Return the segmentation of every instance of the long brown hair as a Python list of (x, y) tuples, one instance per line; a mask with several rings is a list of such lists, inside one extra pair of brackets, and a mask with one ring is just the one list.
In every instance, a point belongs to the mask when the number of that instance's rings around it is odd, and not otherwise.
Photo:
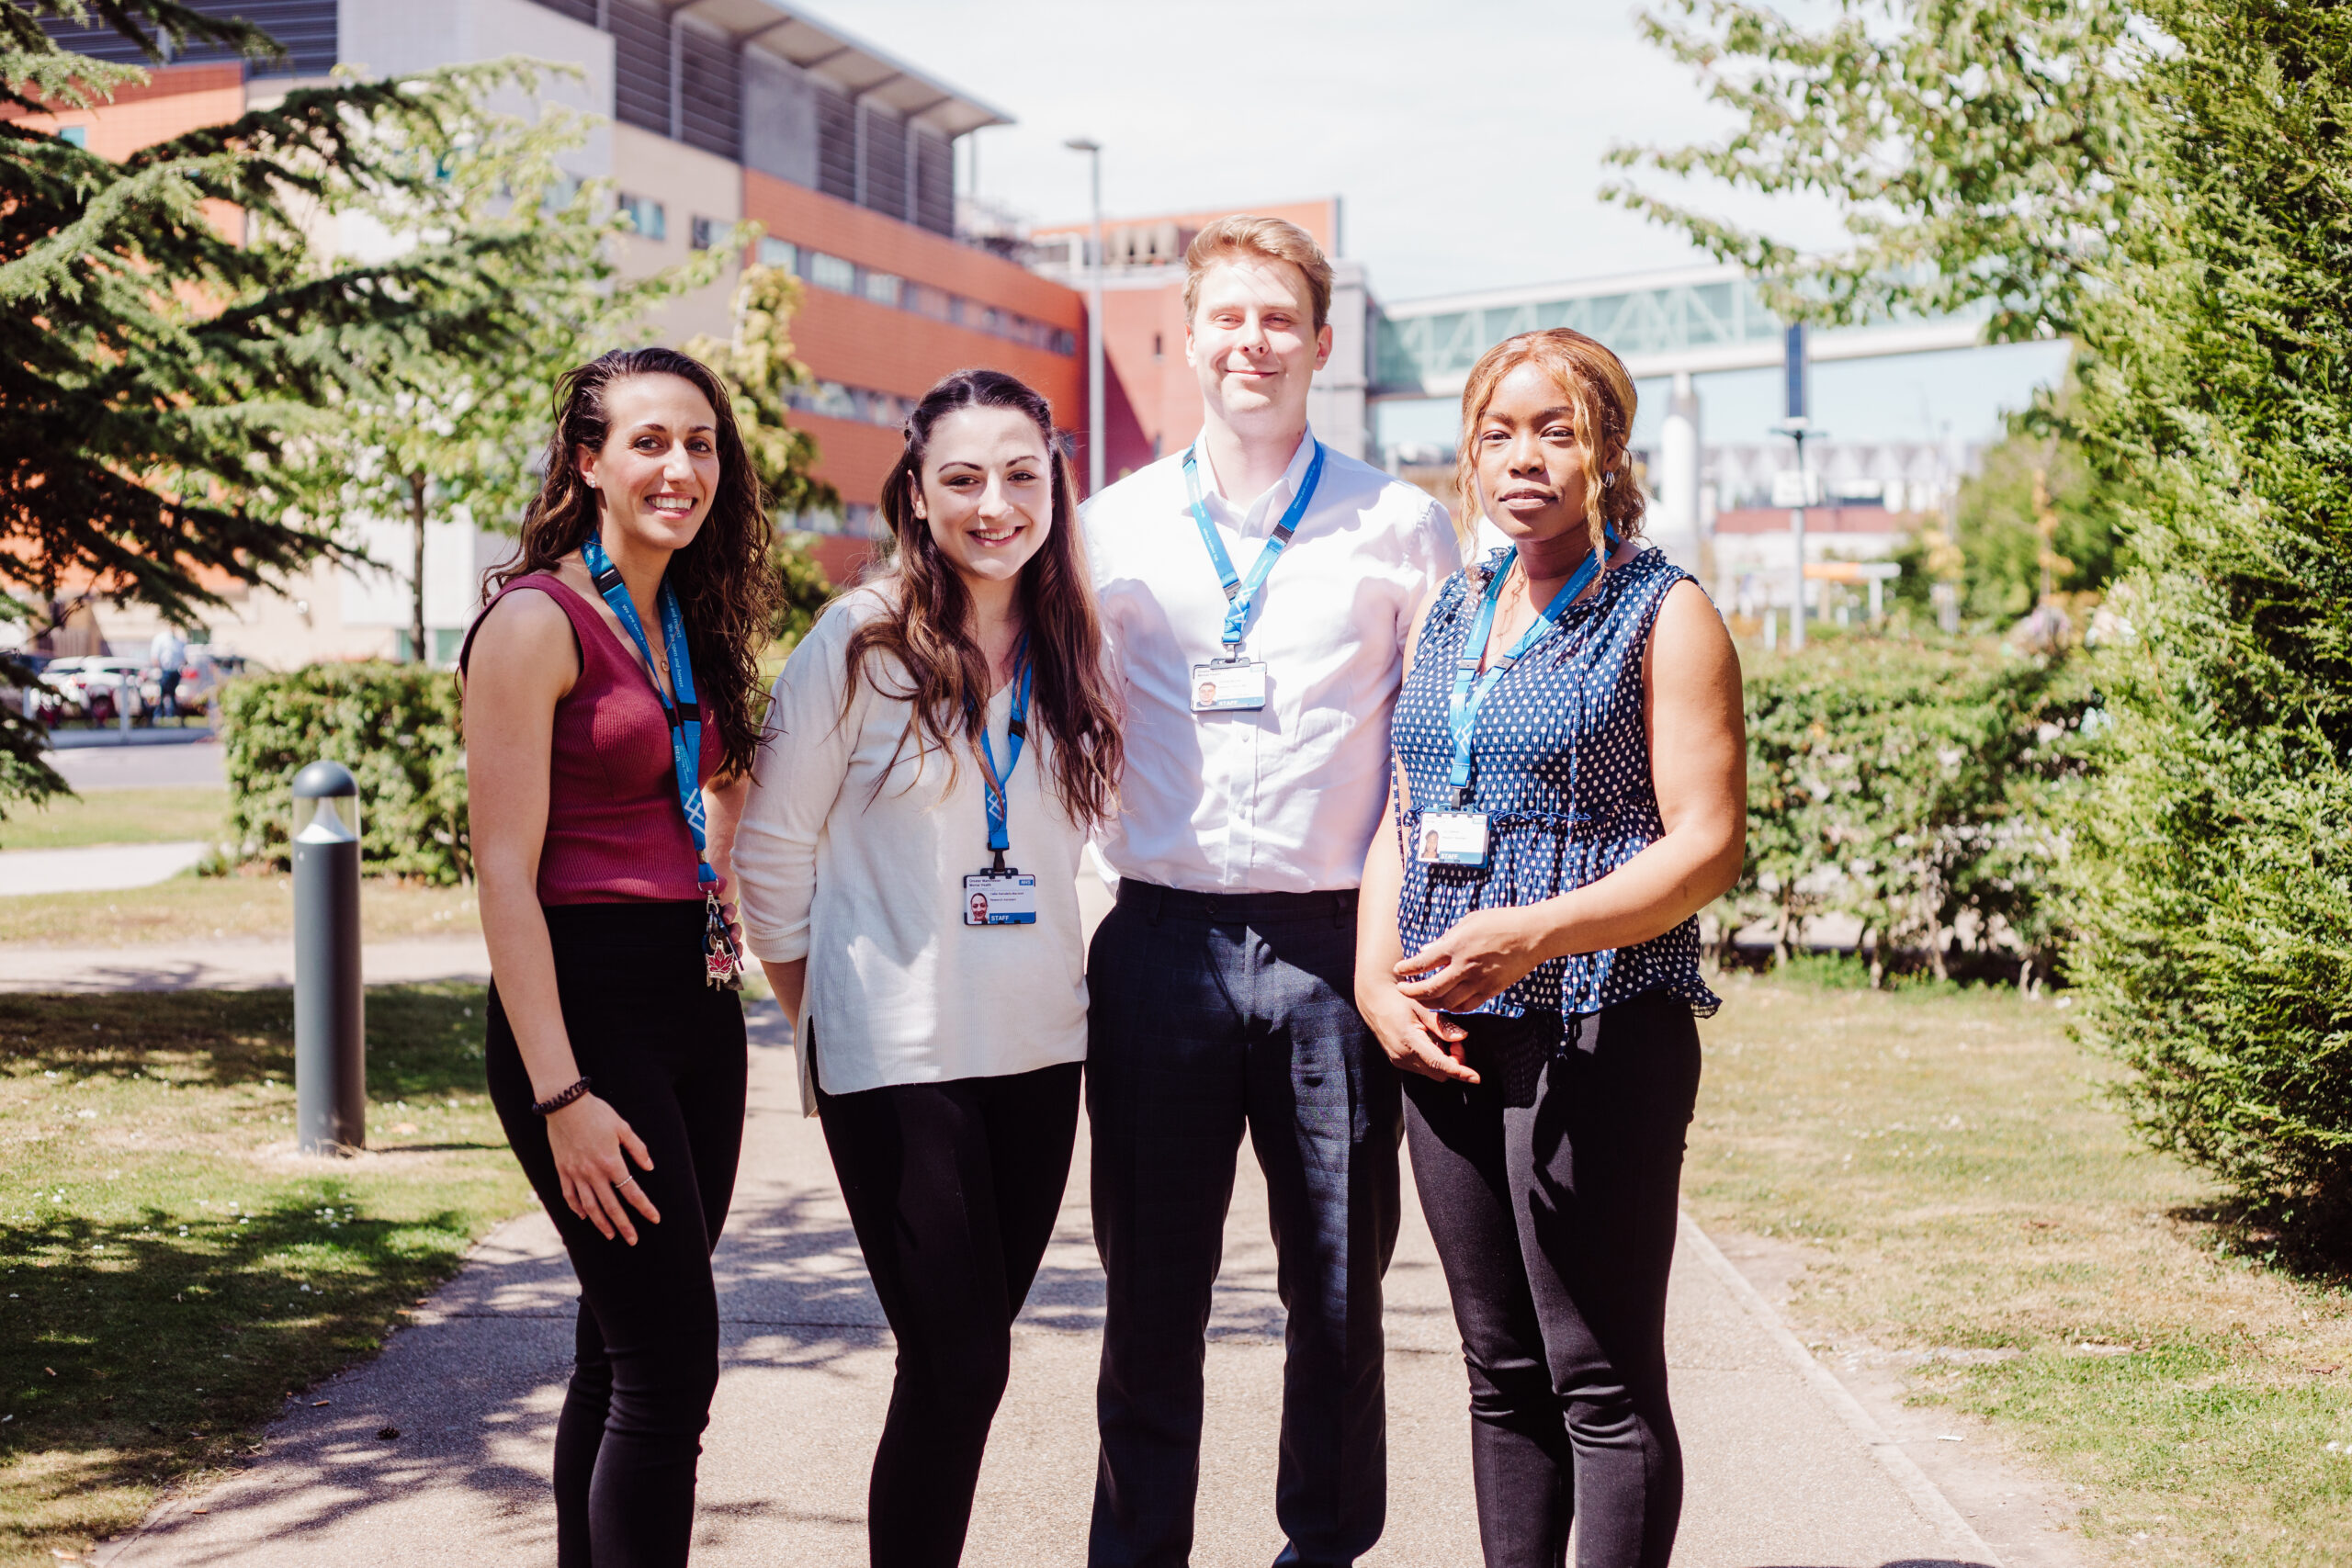
[(1500, 381), (1520, 366), (1532, 362), (1551, 376), (1567, 397), (1577, 439), (1587, 454), (1585, 514), (1594, 551), (1605, 563), (1604, 526), (1614, 529), (1621, 542), (1639, 536), (1645, 503), (1634, 471), (1629, 442), (1636, 408), (1636, 389), (1618, 355), (1596, 340), (1568, 328), (1522, 332), (1493, 346), (1478, 360), (1466, 379), (1463, 394), (1456, 480), (1459, 501), (1453, 522), (1466, 551), (1485, 509), (1476, 472), (1476, 426)]
[(1001, 371), (970, 368), (951, 374), (928, 391), (904, 423), (904, 449), (883, 484), (880, 510), (890, 529), (891, 555), (875, 584), (884, 588), (885, 612), (857, 627), (849, 641), (847, 696), (854, 697), (861, 675), (886, 696), (910, 704), (910, 735), (919, 756), (936, 746), (956, 768), (960, 750), (978, 753), (992, 681), (973, 626), (970, 595), (958, 573), (942, 554), (914, 506), (933, 429), (947, 414), (967, 408), (1014, 409), (1034, 422), (1046, 442), (1051, 471), (1051, 523), (1046, 542), (1022, 569), (1015, 594), (1034, 671), (1030, 722), (1051, 735), (1055, 794), (1065, 814), (1082, 823), (1098, 823), (1111, 816), (1125, 759), (1116, 707), (1103, 667), (1100, 615), (1078, 524), (1074, 479), (1046, 400), (1018, 378)]
[(692, 542), (671, 557), (665, 580), (675, 593), (684, 620), (695, 688), (706, 732), (718, 736), (720, 774), (749, 773), (760, 741), (758, 659), (770, 639), (772, 616), (782, 590), (771, 557), (772, 535), (759, 480), (739, 430), (726, 389), (714, 373), (695, 358), (668, 347), (614, 350), (566, 373), (556, 385), (556, 424), (548, 447), (542, 486), (526, 512), (516, 557), (489, 574), (492, 594), (514, 578), (537, 572), (553, 573), (600, 525), (597, 496), (578, 472), (580, 451), (601, 451), (611, 431), (606, 400), (613, 385), (633, 377), (671, 374), (689, 381), (704, 394), (715, 412), (720, 474), (708, 513)]

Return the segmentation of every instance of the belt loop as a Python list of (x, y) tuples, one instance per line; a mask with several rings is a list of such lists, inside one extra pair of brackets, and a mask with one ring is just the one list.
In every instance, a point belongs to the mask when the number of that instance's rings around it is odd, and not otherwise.
[(1348, 890), (1334, 890), (1332, 897), (1333, 902), (1332, 919), (1335, 928), (1344, 928), (1350, 924), (1352, 900)]
[(1147, 903), (1147, 923), (1155, 927), (1162, 922), (1169, 888), (1163, 886), (1154, 885), (1148, 890)]

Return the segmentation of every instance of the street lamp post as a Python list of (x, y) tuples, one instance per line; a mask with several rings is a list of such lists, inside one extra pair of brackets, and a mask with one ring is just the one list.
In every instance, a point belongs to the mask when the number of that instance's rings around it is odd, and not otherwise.
[(1086, 153), (1090, 160), (1091, 196), (1091, 235), (1088, 270), (1089, 290), (1088, 355), (1089, 372), (1088, 496), (1100, 493), (1105, 482), (1105, 403), (1102, 323), (1102, 276), (1104, 265), (1101, 180), (1101, 145), (1090, 138), (1069, 138), (1064, 144), (1070, 150)]

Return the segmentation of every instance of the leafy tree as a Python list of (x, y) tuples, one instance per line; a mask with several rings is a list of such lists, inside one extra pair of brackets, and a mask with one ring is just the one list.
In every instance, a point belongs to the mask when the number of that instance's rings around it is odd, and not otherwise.
[(512, 237), (512, 246), (486, 260), (486, 272), (514, 310), (510, 331), (478, 353), (457, 357), (433, 353), (396, 359), (373, 389), (339, 406), (334, 437), (343, 479), (334, 502), (343, 514), (406, 519), (410, 525), (410, 657), (425, 660), (424, 544), (430, 523), (455, 521), (492, 528), (514, 528), (540, 479), (535, 467), (554, 416), (550, 390), (560, 374), (605, 349), (648, 337), (650, 310), (717, 277), (734, 243), (700, 251), (678, 266), (634, 279), (620, 276), (613, 243), (629, 228), (601, 182), (578, 183), (564, 177), (557, 159), (583, 138), (579, 118), (550, 110), (535, 122), (479, 113), (475, 133), (439, 162), (440, 200), (393, 228), (390, 239), (402, 248), (424, 245), (447, 225)]
[(1717, 144), (1611, 150), (1612, 164), (1679, 176), (1702, 175), (1767, 197), (1826, 197), (1838, 208), (1849, 245), (1836, 254), (1805, 256), (1789, 241), (1715, 218), (1626, 180), (1608, 187), (1609, 197), (1686, 232), (1702, 248), (1758, 276), (1775, 310), (1839, 324), (1909, 310), (1937, 313), (1987, 308), (1990, 338), (2012, 342), (2071, 332), (2089, 269), (2131, 219), (2130, 170), (2142, 137), (2123, 83), (2146, 51), (2134, 31), (2135, 9), (2119, 0), (1836, 0), (1826, 26), (1813, 27), (1754, 0), (1672, 0), (1639, 21), (1649, 40), (1701, 73), (1712, 100), (1735, 112), (1737, 129)]
[[(814, 384), (813, 375), (795, 355), (789, 324), (802, 299), (799, 280), (781, 269), (757, 265), (746, 267), (732, 301), (732, 328), (726, 340), (700, 334), (684, 350), (712, 367), (728, 387), (739, 425), (773, 511), (779, 518), (838, 508), (838, 492), (813, 472), (819, 456), (812, 435), (790, 422), (792, 393)], [(786, 590), (775, 613), (775, 636), (786, 650), (804, 636), (833, 592), (832, 584), (808, 551), (807, 535), (780, 534), (775, 558)]]
[(2122, 570), (2109, 598), (2120, 632), (2093, 652), (2105, 728), (2073, 832), (2067, 875), (2079, 940), (2067, 962), (2086, 1000), (2085, 1035), (2135, 1070), (2122, 1091), (2146, 1137), (2220, 1173), (2263, 1211), (2341, 1235), (2352, 1187), (2352, 11), (2314, 0), (2153, 0), (2128, 14), (2106, 0), (1982, 6), (1949, 0), (1841, 5), (1832, 28), (1814, 34), (1754, 6), (1681, 0), (1688, 28), (1653, 23), (1659, 41), (1705, 72), (1746, 125), (1724, 145), (1623, 160), (1718, 175), (1757, 190), (1824, 192), (1846, 208), (1850, 252), (1808, 262), (1758, 236), (1626, 193), (1723, 255), (1784, 269), (1796, 307), (1836, 321), (1905, 306), (1990, 305), (1995, 335), (2061, 330), (2075, 336), (2082, 400), (2064, 420), (2120, 510)]
[(2151, 148), (2143, 208), (2084, 312), (2089, 425), (2105, 444), (2103, 461), (2143, 476), (2146, 494), (2130, 521), (2134, 570), (2114, 597), (2134, 635), (2098, 659), (2115, 723), (2104, 784), (2085, 821), (2084, 941), (2075, 966), (2091, 1003), (2090, 1035), (2134, 1068), (2129, 1101), (2149, 1138), (2213, 1168), (2277, 1215), (2340, 1228), (2352, 1191), (2352, 294), (2344, 286), (2352, 210), (2352, 12), (2311, 1), (2179, 0), (2156, 14), (2171, 43), (2136, 85), (2163, 136)]
[[(476, 102), (516, 71), (459, 66), (405, 80), (300, 88), (274, 106), (159, 143), (116, 164), (13, 118), (0, 121), (0, 588), (16, 615), (71, 587), (146, 603), (176, 619), (222, 597), (217, 584), (260, 584), (324, 555), (345, 554), (322, 500), (336, 491), (331, 435), (337, 409), (378, 396), (401, 367), (492, 352), (530, 324), (500, 282), (532, 254), (532, 237), (509, 227), (453, 224), (392, 259), (364, 263), (322, 261), (305, 237), (318, 215), (368, 214), (398, 223), (449, 209), (440, 166), (477, 131)], [(93, 107), (146, 73), (63, 51), (41, 28), (42, 17), (104, 22), (161, 61), (165, 41), (209, 40), (264, 55), (276, 46), (248, 24), (214, 19), (174, 0), (0, 0), (0, 101), (19, 117), (55, 106)], [(38, 761), (39, 732), (0, 714), (0, 800), (63, 787)]]
[(1957, 560), (1930, 561), (1939, 541), (1923, 531), (1896, 553), (1905, 570), (1895, 585), (1898, 597), (1926, 604), (1932, 581), (1948, 576), (1961, 586), (1962, 614), (1972, 621), (2002, 627), (2032, 611), (2047, 588), (2064, 595), (2103, 592), (2119, 570), (2121, 530), (2120, 487), (2097, 470), (2081, 440), (2070, 429), (2074, 402), (2062, 395), (2057, 420), (2025, 414), (2012, 416), (2008, 434), (1984, 454), (1981, 471), (1962, 482), (1951, 535)]

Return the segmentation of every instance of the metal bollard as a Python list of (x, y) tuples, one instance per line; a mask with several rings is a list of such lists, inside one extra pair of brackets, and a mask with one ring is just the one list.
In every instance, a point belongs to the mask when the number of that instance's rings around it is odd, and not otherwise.
[(356, 779), (341, 763), (320, 760), (295, 775), (292, 850), (295, 927), (295, 1039), (298, 1147), (300, 1152), (332, 1154), (365, 1147), (365, 1059), (359, 912), (360, 824)]

